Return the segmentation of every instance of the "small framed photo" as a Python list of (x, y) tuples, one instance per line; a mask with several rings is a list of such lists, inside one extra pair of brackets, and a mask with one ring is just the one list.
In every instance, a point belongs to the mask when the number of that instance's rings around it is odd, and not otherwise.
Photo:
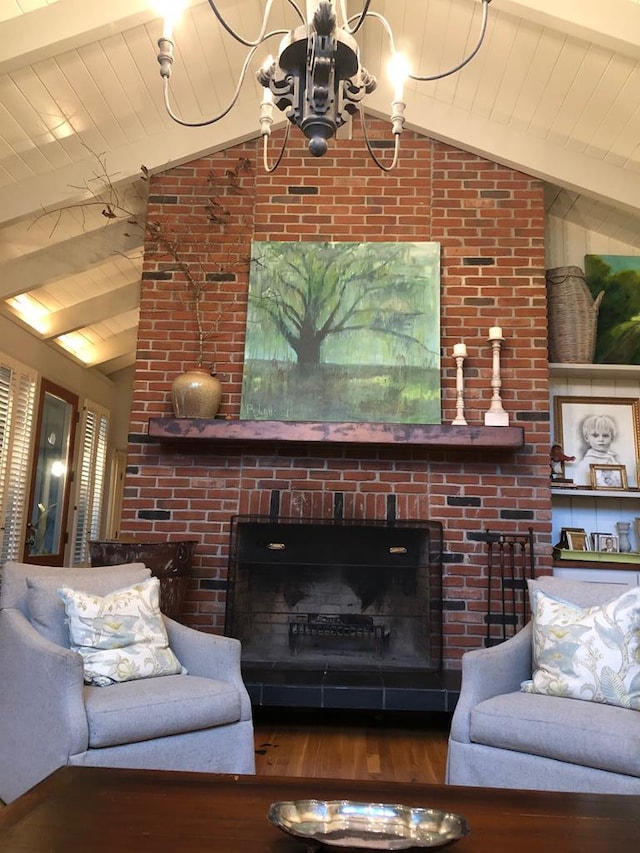
[(594, 548), (596, 551), (608, 553), (619, 553), (619, 544), (618, 537), (610, 533), (594, 533), (593, 536), (594, 544)]
[(590, 464), (591, 487), (595, 489), (606, 490), (626, 490), (628, 486), (626, 468), (624, 465), (605, 464)]
[(566, 535), (567, 546), (569, 550), (580, 551), (586, 551), (591, 550), (589, 537), (584, 529), (565, 529)]

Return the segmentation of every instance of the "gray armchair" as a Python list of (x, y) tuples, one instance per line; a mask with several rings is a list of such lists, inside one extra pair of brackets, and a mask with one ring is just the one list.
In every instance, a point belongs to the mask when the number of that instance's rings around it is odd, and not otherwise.
[(9, 562), (3, 568), (0, 595), (0, 797), (7, 803), (65, 764), (248, 774), (256, 772), (251, 704), (240, 673), (240, 643), (234, 639), (201, 633), (164, 617), (170, 646), (189, 674), (154, 677), (100, 687), (84, 685), (82, 657), (70, 649), (64, 607), (55, 590), (62, 585), (100, 595), (146, 580), (151, 572), (142, 564), (85, 569), (50, 568)]
[[(453, 716), (449, 741), (446, 778), (448, 784), (509, 788), (628, 794), (640, 794), (640, 711), (581, 700), (521, 692), (520, 684), (532, 676), (532, 628), (530, 624), (501, 645), (466, 653), (463, 658), (461, 694)], [(624, 591), (624, 586), (570, 581), (547, 577), (532, 582), (547, 593), (584, 607), (611, 601)]]

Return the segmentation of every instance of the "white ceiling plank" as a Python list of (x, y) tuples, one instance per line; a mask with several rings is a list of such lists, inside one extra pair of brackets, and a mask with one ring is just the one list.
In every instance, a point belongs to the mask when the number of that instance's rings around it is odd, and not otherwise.
[(0, 100), (7, 112), (11, 117), (11, 123), (2, 126), (2, 135), (18, 152), (22, 149), (34, 149), (40, 142), (45, 140), (49, 132), (45, 123), (29, 102), (21, 88), (21, 83), (28, 71), (21, 69), (12, 76), (5, 75), (0, 77)]
[(635, 111), (632, 107), (633, 98), (629, 93), (640, 91), (640, 69), (637, 65), (632, 68), (619, 62), (612, 62), (600, 81), (574, 131), (584, 136), (588, 142), (586, 152), (591, 156), (605, 156), (616, 139), (620, 139), (624, 136), (630, 136), (637, 143), (640, 133), (640, 125), (633, 121)]
[(552, 70), (549, 74), (544, 92), (530, 120), (531, 125), (536, 128), (544, 129), (546, 136), (555, 144), (565, 144), (568, 138), (568, 132), (560, 130), (559, 114), (564, 110), (570, 109), (570, 92), (575, 83), (580, 71), (581, 64), (585, 61), (587, 50), (585, 45), (573, 39), (565, 39), (559, 54)]
[[(73, 83), (73, 88), (79, 106), (83, 105), (92, 120), (86, 128), (78, 128), (84, 141), (89, 147), (98, 152), (121, 146), (126, 140), (113, 113), (105, 99), (98, 80), (94, 77), (85, 61), (86, 53), (102, 52), (99, 45), (95, 45), (82, 51), (73, 51), (59, 58), (65, 74)], [(102, 54), (103, 64), (103, 73), (110, 73), (104, 62), (104, 55)], [(89, 142), (89, 135), (94, 133), (100, 137)]]
[(146, 134), (153, 135), (164, 130), (167, 120), (162, 98), (162, 83), (155, 55), (155, 43), (147, 28), (137, 28), (122, 34), (124, 49), (113, 59), (118, 62), (117, 68), (123, 67), (134, 109), (143, 127)]
[(571, 86), (567, 92), (562, 107), (555, 116), (553, 124), (553, 133), (567, 138), (566, 145), (577, 151), (583, 151), (587, 146), (587, 141), (580, 135), (576, 135), (576, 128), (582, 116), (587, 115), (588, 105), (593, 95), (593, 90), (597, 86), (611, 59), (611, 54), (606, 51), (591, 46), (585, 55), (580, 65), (579, 72), (575, 77)]
[[(202, 156), (211, 151), (221, 149), (257, 135), (257, 114), (252, 97), (250, 104), (245, 103), (223, 120), (212, 127), (195, 129), (181, 127), (171, 123), (159, 133), (118, 149), (110, 150), (107, 156), (107, 163), (110, 173), (122, 181), (130, 180), (139, 175), (141, 163), (152, 171), (160, 171)], [(45, 209), (54, 208), (72, 200), (87, 197), (88, 193), (74, 188), (84, 186), (87, 177), (92, 175), (95, 168), (95, 158), (88, 153), (84, 159), (48, 175), (22, 181), (19, 186), (5, 188), (0, 193), (0, 222), (10, 222), (19, 217), (31, 215)]]
[(79, 302), (74, 305), (50, 314), (47, 318), (47, 332), (42, 338), (53, 338), (107, 319), (118, 314), (134, 309), (139, 306), (140, 286), (139, 276), (136, 280), (107, 292)]
[[(100, 0), (59, 0), (59, 2), (34, 12), (5, 21), (0, 24), (0, 73), (6, 73), (23, 66), (66, 51), (78, 48), (112, 34), (116, 31), (130, 28), (159, 18), (148, 0), (109, 0), (108, 4)], [(204, 0), (190, 0), (190, 4), (202, 2)], [(158, 38), (161, 33), (161, 25), (158, 21)]]
[(117, 253), (131, 253), (139, 250), (141, 242), (139, 234), (130, 234), (131, 228), (124, 220), (110, 222), (107, 226), (54, 244), (49, 248), (33, 252), (28, 255), (5, 263), (2, 268), (2, 277), (0, 281), (0, 299), (6, 299), (21, 293), (37, 288), (54, 279), (74, 274)]

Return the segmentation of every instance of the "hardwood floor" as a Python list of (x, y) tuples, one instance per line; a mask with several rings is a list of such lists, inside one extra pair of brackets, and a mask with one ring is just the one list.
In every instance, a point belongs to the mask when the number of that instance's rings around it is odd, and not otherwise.
[(444, 783), (450, 715), (442, 713), (413, 715), (403, 714), (378, 714), (355, 711), (302, 711), (275, 709), (255, 709), (254, 716), (257, 775), (282, 775), (282, 776), (432, 783)]

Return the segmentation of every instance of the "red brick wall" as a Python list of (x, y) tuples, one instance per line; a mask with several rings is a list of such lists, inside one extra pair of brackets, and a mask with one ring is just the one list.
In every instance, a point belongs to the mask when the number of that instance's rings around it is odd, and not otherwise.
[(157, 241), (149, 240), (145, 254), (137, 362), (122, 530), (124, 535), (199, 539), (195, 572), (186, 607), (186, 622), (207, 631), (222, 632), (229, 523), (234, 513), (268, 513), (273, 489), (282, 492), (281, 514), (331, 516), (335, 492), (344, 494), (344, 517), (386, 518), (388, 496), (395, 496), (398, 518), (429, 518), (443, 522), (445, 547), (445, 660), (455, 668), (464, 650), (481, 645), (485, 634), (486, 545), (479, 539), (485, 529), (522, 533), (534, 527), (538, 568), (550, 568), (549, 425), (542, 185), (536, 179), (410, 132), (403, 136), (400, 168), (384, 174), (370, 161), (360, 139), (335, 143), (321, 161), (310, 157), (299, 134), (293, 131), (287, 153), (274, 175), (263, 172), (261, 145), (251, 141), (151, 178), (149, 216), (179, 247), (180, 255), (198, 275), (209, 275), (203, 306), (206, 328), (215, 330), (208, 344), (208, 363), (214, 362), (224, 388), (221, 416), (239, 417), (250, 240), (440, 241), (441, 248), (442, 421), (448, 424), (455, 416), (455, 370), (451, 353), (454, 342), (465, 340), (469, 354), (464, 370), (467, 423), (481, 425), (491, 397), (491, 350), (487, 343), (488, 327), (502, 325), (506, 340), (502, 353), (502, 400), (513, 424), (525, 427), (525, 447), (517, 453), (333, 446), (163, 446), (147, 439), (148, 417), (171, 415), (170, 386), (175, 373), (196, 363), (196, 337), (183, 274)]

